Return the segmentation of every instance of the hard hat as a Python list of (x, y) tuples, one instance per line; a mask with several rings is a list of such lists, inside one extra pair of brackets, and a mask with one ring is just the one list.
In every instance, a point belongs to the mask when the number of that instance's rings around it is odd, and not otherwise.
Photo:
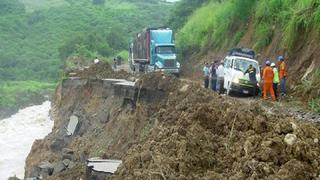
[(277, 65), (275, 63), (271, 63), (271, 66), (274, 67)]
[(278, 61), (283, 61), (284, 59), (284, 57), (282, 56), (278, 56), (277, 60), (278, 58)]
[(268, 59), (265, 64), (270, 66), (271, 63)]

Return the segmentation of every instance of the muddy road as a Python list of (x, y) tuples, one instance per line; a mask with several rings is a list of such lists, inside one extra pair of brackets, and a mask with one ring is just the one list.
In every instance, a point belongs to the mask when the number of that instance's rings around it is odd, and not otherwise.
[[(298, 120), (312, 122), (316, 123), (320, 123), (320, 113), (313, 112), (309, 110), (295, 97), (290, 96), (282, 99), (280, 99), (276, 102), (272, 102), (271, 100), (266, 101), (264, 100), (259, 96), (254, 97), (240, 94), (233, 94), (232, 97), (248, 105), (249, 106), (254, 106), (258, 104), (262, 105), (262, 106), (266, 110), (272, 114), (285, 114), (288, 116), (297, 118)], [(131, 74), (138, 75), (130, 69), (130, 67), (128, 63), (123, 63), (123, 64), (116, 66), (118, 67), (114, 70), (118, 72), (120, 71), (124, 71)], [(203, 83), (202, 80), (196, 80), (185, 77), (181, 76), (183, 77), (178, 78), (183, 82), (189, 84), (196, 84), (200, 85)], [(220, 95), (225, 97), (225, 94)], [(213, 92), (211, 93), (215, 93), (217, 92)], [(294, 103), (291, 102), (296, 102)]]

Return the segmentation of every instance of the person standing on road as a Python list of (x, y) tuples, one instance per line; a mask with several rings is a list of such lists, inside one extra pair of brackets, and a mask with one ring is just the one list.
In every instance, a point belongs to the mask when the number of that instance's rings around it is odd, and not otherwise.
[(204, 68), (203, 67), (204, 79), (204, 87), (207, 88), (208, 88), (209, 84), (209, 72), (210, 74), (209, 70), (209, 66), (207, 62), (206, 61)]
[(271, 63), (268, 59), (266, 62), (266, 67), (264, 68), (263, 75), (263, 79), (264, 83), (263, 88), (264, 94), (263, 94), (265, 101), (267, 98), (267, 93), (269, 92), (271, 95), (273, 101), (275, 101), (276, 100), (273, 88), (273, 80), (274, 76), (273, 69), (270, 67)]
[(114, 70), (117, 69), (117, 59), (115, 57), (113, 60), (113, 66)]
[(286, 65), (284, 61), (284, 57), (283, 56), (279, 56), (278, 58), (279, 64), (279, 68), (280, 84), (280, 88), (281, 96), (286, 96), (287, 94), (286, 84), (287, 74), (287, 70)]
[(97, 56), (96, 58), (95, 56), (94, 63), (94, 64), (98, 64), (100, 61)]
[(252, 83), (253, 87), (253, 94), (256, 95), (257, 93), (256, 88), (257, 90), (257, 83), (256, 72), (256, 68), (252, 66), (254, 65), (250, 64), (248, 68), (244, 73), (244, 75), (248, 73), (249, 75), (250, 82)]
[(271, 63), (271, 67), (272, 67), (274, 73), (273, 84), (273, 88), (276, 99), (278, 98), (278, 85), (280, 81), (279, 78), (278, 68), (277, 70), (276, 65), (275, 63)]
[(217, 69), (217, 86), (216, 88), (218, 92), (219, 90), (219, 94), (222, 94), (223, 93), (224, 79), (224, 62), (225, 61), (221, 60), (220, 64)]
[(210, 69), (211, 83), (211, 87), (213, 91), (216, 91), (217, 75), (216, 72), (216, 61), (212, 62)]

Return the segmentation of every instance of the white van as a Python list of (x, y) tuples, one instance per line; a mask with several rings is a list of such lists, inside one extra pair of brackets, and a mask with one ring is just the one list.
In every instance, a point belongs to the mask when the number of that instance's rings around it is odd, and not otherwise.
[[(238, 56), (230, 55), (232, 56), (227, 56), (224, 61), (224, 87), (228, 95), (232, 92), (236, 92), (244, 94), (257, 95), (253, 93), (257, 93), (259, 91), (254, 91), (254, 88), (258, 89), (260, 80), (261, 79), (260, 74), (260, 69), (258, 61), (255, 60), (250, 58)], [(257, 84), (252, 83), (249, 78), (249, 74), (244, 74), (244, 73), (248, 68), (250, 64), (255, 68), (256, 68), (256, 72)]]

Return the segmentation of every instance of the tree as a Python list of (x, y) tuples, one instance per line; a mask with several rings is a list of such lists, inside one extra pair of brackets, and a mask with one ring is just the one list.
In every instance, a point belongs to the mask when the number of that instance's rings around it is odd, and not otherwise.
[(95, 5), (105, 5), (105, 0), (92, 0), (92, 3)]
[(0, 0), (0, 15), (13, 14), (20, 14), (25, 12), (25, 9), (24, 4), (17, 0)]

